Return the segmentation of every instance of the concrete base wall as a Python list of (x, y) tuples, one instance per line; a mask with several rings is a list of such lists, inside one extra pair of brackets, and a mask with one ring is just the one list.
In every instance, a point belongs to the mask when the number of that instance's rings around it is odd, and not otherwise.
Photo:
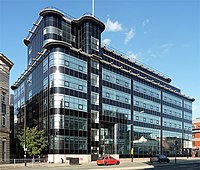
[[(48, 154), (48, 162), (51, 163), (62, 163), (62, 159), (63, 161), (63, 163), (67, 163), (67, 165), (69, 161), (67, 159), (68, 157), (73, 158), (79, 158), (79, 163), (91, 162), (91, 155), (89, 154), (90, 155), (86, 154), (85, 155), (83, 154), (84, 155), (80, 154), (82, 155), (74, 154)], [(113, 155), (109, 155), (117, 159), (119, 159), (119, 155), (117, 154), (111, 154)]]
[(67, 154), (48, 154), (48, 162), (51, 163), (62, 163), (62, 159), (63, 161), (63, 163), (68, 163), (67, 157), (68, 159), (68, 157), (75, 158), (79, 158), (79, 163), (87, 162), (91, 162), (91, 155), (85, 154), (86, 155)]

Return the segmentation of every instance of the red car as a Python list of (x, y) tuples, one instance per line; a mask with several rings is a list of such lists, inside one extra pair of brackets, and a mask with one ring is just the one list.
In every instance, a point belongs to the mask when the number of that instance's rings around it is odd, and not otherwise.
[(119, 165), (120, 163), (121, 162), (117, 159), (114, 158), (110, 156), (105, 155), (107, 156), (100, 157), (97, 161), (97, 165)]

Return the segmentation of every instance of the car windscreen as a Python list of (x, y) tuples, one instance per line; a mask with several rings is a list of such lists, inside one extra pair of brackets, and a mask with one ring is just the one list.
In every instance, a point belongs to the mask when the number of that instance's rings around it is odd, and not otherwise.
[(99, 157), (98, 160), (103, 160), (105, 158), (103, 157)]

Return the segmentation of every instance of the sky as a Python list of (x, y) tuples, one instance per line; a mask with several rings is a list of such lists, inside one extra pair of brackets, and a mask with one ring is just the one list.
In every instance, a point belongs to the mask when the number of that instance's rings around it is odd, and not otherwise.
[[(171, 84), (181, 89), (182, 93), (195, 99), (193, 106), (193, 118), (200, 117), (200, 0), (95, 0), (94, 13), (106, 26), (106, 30), (102, 33), (102, 41), (106, 44), (153, 69), (171, 78), (172, 80)], [(37, 19), (41, 10), (46, 7), (55, 7), (64, 12), (76, 18), (78, 18), (85, 13), (92, 13), (92, 0), (0, 0), (0, 51), (10, 59), (14, 64), (10, 76), (10, 84), (13, 84), (25, 70), (27, 61), (27, 49), (22, 40), (28, 35), (28, 31), (32, 28), (33, 24)]]

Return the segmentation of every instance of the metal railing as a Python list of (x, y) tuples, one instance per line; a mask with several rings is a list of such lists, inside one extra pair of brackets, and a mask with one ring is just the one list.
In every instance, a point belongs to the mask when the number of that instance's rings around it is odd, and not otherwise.
[(1, 164), (15, 164), (30, 163), (34, 164), (43, 163), (47, 163), (48, 162), (48, 158), (36, 158), (34, 159), (29, 158), (25, 159), (10, 159), (2, 160), (0, 163)]

